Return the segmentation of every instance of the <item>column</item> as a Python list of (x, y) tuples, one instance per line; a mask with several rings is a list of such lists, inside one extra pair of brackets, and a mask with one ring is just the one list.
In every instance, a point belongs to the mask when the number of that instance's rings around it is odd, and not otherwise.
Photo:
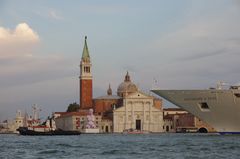
[(151, 104), (149, 104), (149, 131), (151, 131), (151, 126), (152, 128), (151, 124), (152, 126), (152, 113)]
[(128, 116), (127, 103), (126, 98), (125, 101), (125, 129), (129, 129), (127, 128)]
[(144, 129), (146, 119), (145, 118), (146, 114), (145, 113), (145, 102), (141, 103), (143, 104), (143, 119), (142, 126), (142, 130), (145, 130), (145, 127)]
[(134, 124), (135, 120), (134, 109), (134, 102), (131, 103), (131, 107), (132, 121), (131, 126), (134, 130), (135, 129), (135, 125)]

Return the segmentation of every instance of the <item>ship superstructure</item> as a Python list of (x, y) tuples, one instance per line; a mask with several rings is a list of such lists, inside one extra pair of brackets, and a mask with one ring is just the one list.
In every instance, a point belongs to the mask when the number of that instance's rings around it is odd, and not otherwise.
[(202, 120), (206, 122), (216, 129), (219, 133), (223, 134), (228, 133), (234, 134), (236, 133), (240, 133), (240, 123), (239, 125), (240, 117), (240, 86), (231, 86), (230, 89), (222, 89), (222, 87), (217, 87), (217, 89), (213, 89), (213, 88), (205, 90), (151, 90), (153, 92), (169, 101), (178, 106), (184, 109), (197, 117)]

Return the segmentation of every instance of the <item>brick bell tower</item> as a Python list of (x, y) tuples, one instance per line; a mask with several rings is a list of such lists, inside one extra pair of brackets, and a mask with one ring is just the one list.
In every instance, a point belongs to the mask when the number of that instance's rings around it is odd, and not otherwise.
[(80, 64), (80, 109), (88, 109), (92, 108), (92, 72), (91, 74), (92, 69), (91, 68), (92, 66), (89, 54), (87, 43), (87, 36), (85, 36), (85, 40), (84, 45), (82, 56)]

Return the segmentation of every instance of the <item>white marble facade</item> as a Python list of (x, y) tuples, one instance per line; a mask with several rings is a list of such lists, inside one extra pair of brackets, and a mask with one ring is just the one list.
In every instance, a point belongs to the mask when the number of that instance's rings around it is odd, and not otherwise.
[(154, 97), (150, 96), (147, 95), (141, 92), (137, 91), (137, 92), (126, 95), (123, 99), (123, 106), (120, 107), (114, 110), (113, 111), (113, 131), (119, 133), (123, 132), (125, 130), (131, 129), (135, 129), (143, 131), (156, 132), (163, 132), (163, 113), (162, 109), (158, 109), (154, 107)]

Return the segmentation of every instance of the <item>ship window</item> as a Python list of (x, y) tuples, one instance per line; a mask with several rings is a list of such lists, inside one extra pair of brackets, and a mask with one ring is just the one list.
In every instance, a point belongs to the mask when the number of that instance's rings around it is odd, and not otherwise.
[(236, 93), (234, 94), (236, 97), (240, 97), (240, 93)]
[(206, 102), (203, 102), (199, 103), (199, 105), (201, 109), (201, 110), (208, 111), (209, 111), (209, 107), (207, 103)]

